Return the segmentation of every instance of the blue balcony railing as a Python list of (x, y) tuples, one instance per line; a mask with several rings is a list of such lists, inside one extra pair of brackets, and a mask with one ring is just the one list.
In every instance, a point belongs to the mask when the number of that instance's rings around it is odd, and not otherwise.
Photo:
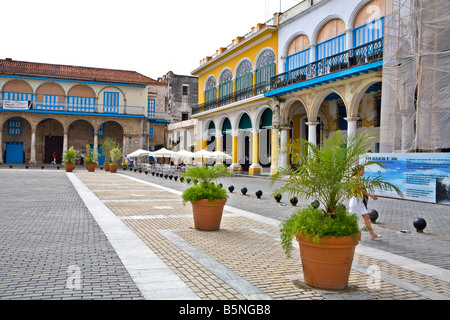
[(73, 113), (78, 112), (83, 113), (115, 114), (138, 115), (147, 116), (145, 107), (141, 106), (127, 106), (123, 105), (115, 106), (110, 106), (102, 104), (96, 104), (89, 100), (83, 101), (73, 101), (69, 99), (68, 102), (60, 102), (57, 100), (50, 101), (46, 100), (42, 101), (30, 99), (31, 100), (17, 99), (18, 100), (12, 99), (8, 96), (7, 96), (0, 100), (0, 110), (9, 111), (9, 110), (24, 111), (32, 110), (43, 111), (51, 111)]
[(298, 83), (307, 80), (315, 78), (338, 71), (373, 62), (383, 59), (383, 38), (382, 38), (339, 53), (311, 63), (306, 65), (277, 75), (272, 77), (270, 85), (271, 89), (272, 90)]

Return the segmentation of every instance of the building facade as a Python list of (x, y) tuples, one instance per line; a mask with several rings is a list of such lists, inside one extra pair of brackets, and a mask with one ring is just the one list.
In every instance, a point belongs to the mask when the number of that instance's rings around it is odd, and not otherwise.
[(79, 152), (83, 152), (87, 143), (99, 153), (99, 162), (103, 163), (102, 142), (107, 137), (113, 138), (125, 155), (139, 148), (148, 148), (151, 143), (151, 121), (156, 120), (155, 112), (161, 105), (158, 90), (161, 86), (159, 82), (133, 71), (92, 68), (17, 61), (10, 59), (0, 60), (0, 163), (22, 163), (27, 164), (50, 163), (53, 159), (51, 154), (56, 153), (57, 163), (61, 163), (62, 153), (72, 145)]
[(268, 103), (269, 99), (263, 95), (270, 89), (270, 78), (277, 74), (278, 39), (276, 26), (278, 14), (273, 19), (265, 23), (256, 25), (250, 32), (243, 36), (236, 37), (231, 45), (218, 49), (215, 55), (207, 57), (200, 61), (200, 66), (191, 73), (198, 76), (199, 88), (199, 105), (193, 109), (192, 118), (197, 120), (195, 132), (196, 149), (219, 150), (233, 156), (232, 160), (228, 162), (233, 171), (246, 170), (252, 175), (261, 171), (263, 166), (270, 166), (273, 158), (277, 156), (277, 150), (271, 149), (272, 109)]
[(170, 118), (170, 123), (167, 128), (168, 134), (168, 148), (176, 150), (187, 150), (191, 151), (194, 147), (195, 143), (194, 136), (194, 128), (196, 120), (191, 119), (192, 114), (192, 110), (198, 103), (198, 78), (194, 76), (178, 75), (171, 71), (157, 80), (166, 85), (166, 103)]
[[(303, 138), (320, 145), (332, 134), (338, 130), (351, 136), (364, 131), (373, 132), (375, 138), (371, 140), (370, 152), (449, 151), (450, 135), (447, 124), (450, 116), (449, 93), (449, 49), (448, 15), (450, 5), (446, 1), (407, 0), (305, 0), (285, 12), (275, 15), (270, 25), (237, 39), (231, 46), (218, 50), (214, 56), (203, 59), (200, 67), (192, 72), (199, 77), (199, 104), (192, 116), (198, 120), (196, 131), (197, 150), (208, 145), (233, 155), (232, 168), (240, 168), (249, 159), (249, 174), (254, 174), (269, 162), (271, 175), (280, 168), (292, 165), (286, 152), (286, 143), (293, 139)], [(276, 74), (268, 72), (270, 80), (260, 96), (255, 86), (252, 93), (244, 97), (241, 93), (243, 83), (240, 65), (248, 61), (248, 80), (258, 85), (259, 60), (267, 49), (274, 53), (273, 63), (276, 67)], [(244, 39), (244, 45), (235, 44)], [(231, 139), (226, 139), (226, 133), (230, 133)]]

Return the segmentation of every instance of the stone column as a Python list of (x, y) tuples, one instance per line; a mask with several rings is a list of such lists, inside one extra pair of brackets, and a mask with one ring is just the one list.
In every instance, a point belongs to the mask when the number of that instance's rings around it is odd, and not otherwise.
[(290, 128), (288, 127), (282, 127), (281, 129), (280, 154), (280, 160), (279, 164), (281, 168), (288, 168), (288, 158), (287, 147), (289, 132)]
[[(221, 130), (216, 129), (215, 139), (216, 143), (216, 150), (218, 151), (222, 151), (223, 146), (222, 141), (222, 135), (220, 131)], [(222, 164), (224, 159), (222, 158), (218, 158), (216, 161), (217, 164)]]
[(239, 132), (235, 130), (232, 133), (232, 163), (230, 167), (231, 167), (232, 171), (240, 171), (242, 168), (240, 164), (238, 162), (238, 138)]
[(94, 153), (97, 153), (98, 155), (98, 130), (94, 128), (95, 132), (94, 130), (94, 144), (93, 149)]
[(277, 172), (278, 174), (278, 163), (279, 149), (278, 128), (274, 127), (272, 127), (271, 132), (271, 169), (270, 174), (271, 176), (276, 174)]
[(313, 144), (316, 145), (317, 143), (317, 139), (316, 128), (319, 123), (319, 122), (315, 121), (317, 122), (306, 122), (306, 125), (308, 125), (308, 141)]
[(357, 132), (357, 120), (360, 118), (358, 117), (345, 117), (347, 118), (343, 118), (347, 121), (347, 135), (349, 138), (353, 136), (353, 137), (356, 136)]
[(254, 175), (254, 173), (259, 173), (262, 171), (262, 167), (259, 163), (259, 130), (256, 130), (252, 131), (252, 163), (249, 168), (249, 175)]
[(63, 137), (63, 152), (67, 151), (68, 149), (68, 132), (65, 128), (64, 130)]
[(29, 161), (31, 165), (35, 165), (37, 164), (36, 157), (36, 127), (32, 127), (31, 140), (31, 148), (30, 157), (30, 161)]

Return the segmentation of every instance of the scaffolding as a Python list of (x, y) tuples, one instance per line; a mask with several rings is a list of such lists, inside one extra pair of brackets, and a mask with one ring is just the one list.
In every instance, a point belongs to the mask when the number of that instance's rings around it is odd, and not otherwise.
[(383, 79), (382, 94), (381, 121), (381, 152), (446, 152), (450, 151), (450, 1), (446, 0), (386, 0), (386, 11), (384, 35)]

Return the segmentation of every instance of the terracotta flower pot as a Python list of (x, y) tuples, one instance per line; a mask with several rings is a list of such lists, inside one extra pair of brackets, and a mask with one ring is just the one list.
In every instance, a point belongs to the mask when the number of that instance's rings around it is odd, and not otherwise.
[(110, 171), (110, 167), (111, 165), (107, 163), (104, 164), (105, 171)]
[(117, 171), (118, 165), (111, 165), (113, 164), (109, 165), (109, 169), (110, 173), (116, 173)]
[(300, 253), (303, 267), (304, 279), (307, 285), (316, 288), (328, 290), (339, 290), (347, 287), (356, 245), (358, 244), (360, 237), (360, 233), (355, 237), (350, 236), (342, 237), (323, 237), (319, 243), (314, 243), (311, 239), (307, 240), (307, 235), (297, 235), (296, 237), (300, 247)]
[(90, 172), (94, 172), (96, 167), (96, 164), (87, 164), (88, 171)]
[(65, 164), (65, 168), (66, 172), (72, 172), (73, 170), (74, 164)]
[(202, 199), (192, 203), (194, 222), (194, 227), (199, 230), (208, 230), (206, 231), (218, 230), (220, 227), (221, 220), (223, 213), (223, 209), (227, 199), (215, 200), (213, 204), (206, 199)]

